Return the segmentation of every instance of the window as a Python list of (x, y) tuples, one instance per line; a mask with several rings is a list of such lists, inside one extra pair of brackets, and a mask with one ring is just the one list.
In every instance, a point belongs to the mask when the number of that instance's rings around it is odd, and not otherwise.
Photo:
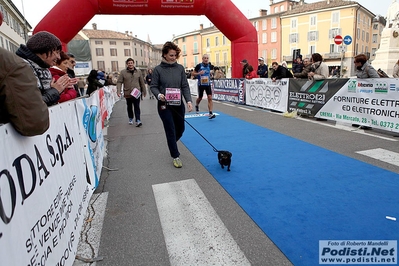
[(198, 44), (196, 41), (194, 44), (193, 54), (198, 54), (199, 53), (198, 48)]
[(206, 47), (209, 48), (210, 46), (210, 40), (208, 37), (206, 40)]
[(186, 38), (184, 36), (182, 39), (182, 42), (185, 42), (186, 40)]
[(339, 23), (340, 15), (340, 13), (338, 12), (332, 12), (332, 23)]
[(124, 49), (124, 56), (126, 56), (130, 57), (131, 55), (131, 50), (129, 49)]
[(357, 38), (359, 41), (360, 37), (360, 28), (357, 28)]
[(312, 54), (316, 52), (315, 46), (313, 45), (309, 46), (310, 55), (311, 54)]
[(377, 49), (376, 48), (372, 48), (372, 56), (376, 56), (375, 55)]
[(104, 53), (103, 48), (96, 48), (96, 56), (104, 56)]
[(111, 48), (110, 51), (110, 55), (113, 56), (117, 56), (117, 49), (113, 48)]
[(280, 8), (280, 12), (283, 12), (285, 10), (284, 5), (281, 5)]
[(377, 43), (378, 37), (378, 35), (377, 34), (373, 34), (372, 37), (372, 43)]
[(291, 27), (292, 29), (296, 29), (297, 27), (297, 19), (295, 18), (296, 19), (291, 19)]
[(186, 47), (185, 43), (182, 47), (182, 55), (187, 55)]
[(333, 39), (336, 37), (334, 36), (341, 35), (341, 28), (333, 28), (329, 30), (329, 39)]
[(310, 25), (312, 26), (316, 26), (317, 22), (317, 16), (313, 15), (314, 16), (310, 16)]
[(123, 45), (126, 46), (130, 46), (130, 42), (123, 42)]
[(374, 23), (376, 24), (373, 24), (373, 28), (374, 30), (378, 30), (378, 23)]
[(258, 21), (254, 21), (253, 24), (254, 28), (255, 26), (256, 31), (258, 31)]
[(271, 19), (271, 28), (273, 29), (277, 28), (277, 18), (275, 17)]
[(279, 10), (277, 6), (275, 7), (274, 8), (274, 13), (278, 13), (278, 9)]
[(185, 56), (183, 59), (183, 65), (186, 69), (187, 67), (187, 59)]
[(109, 44), (112, 45), (116, 45), (116, 41), (109, 41)]
[(194, 65), (197, 66), (195, 65), (199, 64), (198, 55), (195, 55), (194, 58)]
[(308, 33), (308, 41), (318, 41), (318, 31), (311, 31), (309, 32)]
[(271, 58), (272, 60), (277, 59), (277, 50), (275, 47), (273, 50), (272, 48), (271, 54)]
[(215, 46), (218, 46), (219, 44), (219, 37), (215, 37)]
[(194, 35), (194, 40), (197, 40), (197, 35)]
[(104, 61), (97, 61), (97, 69), (100, 70), (104, 70), (105, 69), (105, 65)]
[(362, 41), (366, 40), (365, 39), (365, 32), (366, 31), (362, 30)]
[(223, 55), (223, 65), (227, 66), (226, 65), (228, 64), (227, 59), (228, 57), (226, 52), (224, 52)]
[(265, 32), (263, 33), (262, 34), (262, 43), (267, 43), (267, 33)]
[(119, 70), (118, 65), (118, 61), (111, 61), (111, 67), (112, 71), (118, 71)]
[(135, 48), (134, 51), (134, 55), (137, 56), (137, 48)]
[(271, 35), (271, 42), (277, 42), (277, 32), (272, 32)]
[(220, 65), (220, 57), (219, 53), (216, 53), (215, 56), (216, 65)]
[(226, 38), (224, 35), (222, 39), (222, 44), (225, 45), (226, 45), (227, 41), (226, 42)]
[(104, 43), (102, 41), (96, 40), (95, 43), (97, 45), (101, 45)]
[(265, 19), (263, 20), (262, 21), (262, 30), (267, 30), (267, 20)]
[(338, 46), (335, 44), (330, 44), (330, 53), (338, 53), (339, 51), (338, 50)]
[(293, 33), (289, 35), (289, 43), (296, 43), (300, 42), (298, 40), (298, 33)]

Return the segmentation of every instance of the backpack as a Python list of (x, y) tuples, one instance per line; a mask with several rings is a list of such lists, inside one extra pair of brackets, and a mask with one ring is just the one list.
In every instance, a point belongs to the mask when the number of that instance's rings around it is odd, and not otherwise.
[(377, 72), (381, 79), (382, 78), (389, 78), (389, 77), (384, 71), (379, 68), (377, 71)]

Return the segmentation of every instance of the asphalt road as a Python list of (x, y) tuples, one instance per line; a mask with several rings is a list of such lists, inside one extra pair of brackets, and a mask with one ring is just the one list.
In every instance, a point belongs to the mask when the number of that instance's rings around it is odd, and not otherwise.
[[(91, 208), (91, 219), (94, 223), (86, 229), (98, 237), (90, 236), (80, 241), (89, 244), (85, 255), (84, 251), (79, 252), (83, 257), (100, 259), (96, 265), (173, 265), (165, 243), (165, 238), (153, 189), (156, 185), (193, 179), (197, 184), (220, 219), (251, 265), (290, 265), (292, 264), (236, 203), (182, 143), (178, 143), (184, 168), (178, 169), (174, 168), (167, 147), (163, 128), (156, 109), (156, 101), (147, 98), (141, 104), (143, 126), (139, 128), (129, 125), (124, 100), (117, 102), (112, 113), (107, 132), (107, 153), (104, 163), (100, 184), (93, 197), (98, 204), (102, 198), (102, 212), (95, 207)], [(365, 131), (348, 125), (337, 125), (331, 121), (317, 121), (311, 118), (285, 118), (280, 113), (231, 103), (214, 102), (214, 110), (225, 113), (275, 131), (394, 172), (399, 173), (399, 165), (375, 159), (356, 153), (359, 151), (380, 148), (394, 152), (399, 152), (398, 134), (374, 129)], [(204, 112), (207, 108), (205, 98), (201, 103), (200, 109)], [(83, 265), (82, 261), (76, 261), (75, 265)], [(234, 265), (248, 265), (238, 263)]]

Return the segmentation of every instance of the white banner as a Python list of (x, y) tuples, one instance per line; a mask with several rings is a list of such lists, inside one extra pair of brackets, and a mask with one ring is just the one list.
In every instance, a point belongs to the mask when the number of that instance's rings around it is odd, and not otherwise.
[(355, 124), (370, 126), (374, 128), (380, 128), (384, 130), (399, 132), (399, 79), (385, 79), (349, 79), (347, 83), (321, 108), (317, 114), (318, 117)]
[(14, 130), (10, 123), (0, 127), (0, 226), (0, 256), (2, 265), (72, 265), (74, 260), (84, 215), (91, 195), (91, 191), (86, 181), (86, 172), (82, 141), (76, 121), (75, 101), (70, 101), (50, 108), (50, 127), (43, 135), (32, 137), (23, 137)]
[(249, 105), (269, 109), (277, 111), (283, 112), (287, 110), (287, 105), (288, 91), (289, 79), (284, 79), (273, 81), (269, 78), (257, 78), (255, 79), (245, 80), (246, 98), (246, 105)]
[[(99, 96), (104, 95), (103, 90), (98, 90), (88, 98), (82, 98), (82, 100), (76, 102), (76, 109), (80, 131), (82, 132), (81, 137), (82, 143), (85, 143), (84, 151), (87, 162), (88, 182), (91, 186), (93, 191), (98, 185), (101, 173), (103, 162), (103, 157), (105, 148), (104, 145), (104, 138), (102, 129), (103, 127), (104, 116), (107, 116), (105, 101), (101, 101)], [(105, 100), (102, 96), (101, 99)]]

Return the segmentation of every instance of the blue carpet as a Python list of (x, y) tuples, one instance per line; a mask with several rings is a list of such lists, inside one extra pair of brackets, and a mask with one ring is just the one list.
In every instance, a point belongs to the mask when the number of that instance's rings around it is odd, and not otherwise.
[(399, 225), (397, 221), (387, 220), (386, 216), (399, 217), (399, 175), (345, 156), (221, 113), (216, 119), (210, 120), (206, 117), (187, 118), (188, 122), (192, 125), (219, 150), (230, 150), (233, 154), (231, 172), (221, 168), (217, 161), (217, 154), (187, 123), (182, 142), (223, 187), (289, 259), (295, 265), (319, 265), (319, 240), (399, 240)]

